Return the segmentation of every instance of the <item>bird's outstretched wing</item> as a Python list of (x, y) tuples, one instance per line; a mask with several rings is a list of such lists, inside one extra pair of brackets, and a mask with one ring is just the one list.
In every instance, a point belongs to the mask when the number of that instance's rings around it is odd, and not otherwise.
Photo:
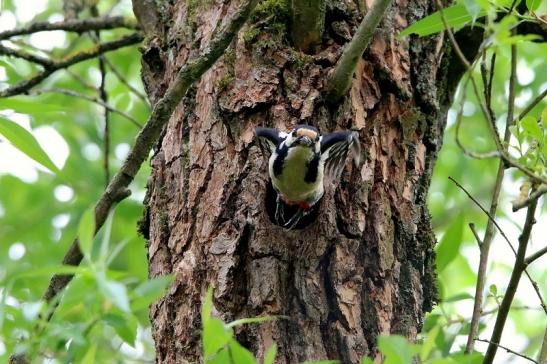
[(285, 138), (287, 134), (278, 130), (279, 129), (258, 127), (254, 129), (257, 137), (262, 150), (267, 152), (268, 156), (275, 151), (277, 147)]
[(358, 166), (360, 162), (360, 154), (361, 156), (359, 137), (357, 132), (353, 131), (341, 131), (323, 135), (321, 138), (321, 157), (324, 163), (325, 169), (325, 175), (332, 179), (339, 178), (344, 167), (348, 153), (351, 149), (355, 165)]

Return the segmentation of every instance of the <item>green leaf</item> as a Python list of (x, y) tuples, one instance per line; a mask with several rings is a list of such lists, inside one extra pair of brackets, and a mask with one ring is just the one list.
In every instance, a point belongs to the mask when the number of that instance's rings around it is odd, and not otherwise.
[(227, 324), (226, 326), (231, 328), (237, 326), (245, 324), (259, 323), (277, 320), (277, 319), (282, 318), (288, 318), (285, 316), (261, 316), (263, 317), (246, 318), (235, 320)]
[(423, 342), (420, 354), (420, 359), (423, 361), (427, 360), (433, 350), (435, 346), (435, 342), (440, 330), (440, 326), (435, 326), (432, 330), (428, 332), (425, 341)]
[(208, 364), (223, 364), (230, 363), (234, 362), (231, 359), (229, 351), (225, 348), (219, 351), (213, 356), (205, 361)]
[[(420, 36), (424, 36), (434, 34), (444, 30), (444, 25), (439, 11), (437, 11), (404, 29), (398, 36), (401, 37), (412, 34), (416, 34)], [(468, 12), (464, 4), (458, 4), (443, 9), (443, 13), (447, 23), (452, 28), (460, 28), (466, 24), (471, 22), (473, 18)], [(482, 8), (476, 16), (479, 17), (486, 15), (486, 11)]]
[(480, 13), (482, 9), (479, 2), (475, 0), (464, 0), (464, 5), (469, 15), (471, 15), (472, 20), (472, 24), (474, 24)]
[(54, 104), (50, 103), (40, 102), (36, 102), (36, 96), (29, 97), (23, 96), (17, 96), (19, 97), (4, 98), (0, 100), (0, 109), (11, 109), (18, 113), (33, 115), (55, 113), (65, 113), (67, 110), (67, 105)]
[(374, 364), (372, 359), (368, 357), (363, 357), (361, 360), (361, 364)]
[(97, 279), (98, 286), (104, 297), (113, 303), (117, 307), (124, 312), (130, 312), (130, 308), (129, 301), (126, 288), (122, 283), (110, 280), (109, 280), (102, 274), (98, 274)]
[(378, 339), (378, 345), (381, 352), (385, 355), (385, 359), (384, 364), (412, 364), (413, 352), (412, 345), (408, 343), (407, 339), (401, 336), (395, 335), (390, 336), (380, 336)]
[(276, 356), (277, 354), (277, 346), (274, 342), (267, 351), (264, 358), (263, 364), (273, 364)]
[(526, 116), (521, 120), (520, 124), (524, 132), (530, 136), (534, 139), (539, 141), (543, 139), (543, 132), (540, 126), (534, 117), (530, 116)]
[(167, 275), (165, 276), (157, 277), (142, 283), (133, 290), (134, 299), (131, 305), (133, 310), (136, 311), (147, 307), (159, 298), (164, 295), (166, 288), (172, 283), (173, 279), (173, 275)]
[(536, 11), (539, 7), (541, 3), (541, 0), (526, 0), (526, 5), (529, 10), (530, 11), (532, 12)]
[(108, 313), (103, 316), (103, 320), (115, 330), (122, 340), (134, 348), (137, 332), (137, 320), (134, 315), (130, 314), (122, 315), (114, 313)]
[(230, 353), (234, 363), (243, 364), (256, 364), (257, 362), (252, 353), (237, 342), (236, 340), (232, 339), (229, 343)]
[(203, 343), (204, 356), (207, 358), (214, 354), (228, 343), (233, 336), (233, 333), (231, 329), (225, 327), (224, 323), (218, 318), (213, 318), (209, 317), (209, 319), (204, 321), (202, 337)]
[(79, 245), (83, 253), (87, 258), (91, 260), (91, 254), (93, 245), (93, 241), (95, 230), (95, 225), (94, 208), (88, 208), (83, 214), (79, 224), (78, 233), (78, 239)]
[(460, 246), (462, 242), (464, 222), (463, 216), (461, 213), (458, 218), (449, 226), (439, 244), (437, 248), (437, 268), (438, 272), (442, 272), (454, 258), (458, 255)]
[(97, 344), (92, 344), (94, 345), (90, 346), (85, 355), (82, 359), (81, 363), (84, 364), (93, 364), (95, 363), (95, 359), (97, 348)]
[(497, 296), (497, 286), (494, 284), (492, 284), (491, 286), (490, 284), (489, 291), (493, 296)]
[(41, 147), (31, 132), (28, 131), (16, 123), (6, 118), (0, 117), (0, 133), (15, 147), (29, 157), (54, 173), (59, 173), (59, 170)]
[(467, 293), (460, 293), (443, 300), (444, 304), (445, 303), (455, 302), (463, 300), (472, 299), (474, 298), (471, 294)]
[(209, 285), (208, 290), (205, 299), (203, 302), (201, 316), (203, 324), (205, 327), (205, 323), (211, 318), (213, 302), (213, 287)]

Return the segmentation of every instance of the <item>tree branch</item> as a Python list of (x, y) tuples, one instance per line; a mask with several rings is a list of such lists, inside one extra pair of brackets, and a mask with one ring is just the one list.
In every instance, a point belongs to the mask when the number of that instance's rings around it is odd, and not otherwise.
[(73, 65), (96, 57), (104, 53), (135, 44), (139, 43), (143, 40), (143, 36), (139, 33), (133, 33), (133, 34), (125, 36), (117, 40), (103, 43), (86, 51), (79, 52), (67, 58), (57, 61), (52, 61), (52, 65), (39, 72), (30, 78), (4, 90), (0, 91), (0, 98), (14, 96), (27, 92), (33, 87), (37, 85), (52, 74), (61, 69), (67, 68)]
[[(519, 115), (517, 119), (519, 121), (523, 119), (537, 104), (547, 96), (547, 88), (533, 100), (527, 106)], [(516, 121), (512, 122), (515, 123)]]
[(79, 98), (99, 105), (113, 113), (115, 113), (123, 117), (140, 129), (143, 125), (138, 121), (134, 118), (128, 114), (122, 111), (117, 109), (97, 98), (89, 96), (85, 94), (77, 92), (72, 90), (59, 88), (53, 88), (51, 89), (41, 89), (32, 91), (31, 95), (40, 95), (48, 93), (57, 93)]
[(525, 257), (527, 245), (530, 238), (532, 228), (535, 222), (534, 214), (535, 214), (537, 204), (537, 200), (534, 200), (528, 208), (525, 222), (522, 233), (519, 237), (519, 245), (516, 258), (512, 272), (507, 289), (500, 305), (498, 313), (488, 348), (484, 358), (483, 364), (491, 364), (495, 356), (508, 314), (513, 300), (522, 274), (525, 270), (526, 266), (525, 261)]
[(61, 30), (79, 33), (92, 30), (112, 29), (117, 28), (140, 29), (135, 19), (122, 17), (104, 17), (102, 18), (94, 18), (78, 20), (74, 19), (58, 22), (36, 22), (24, 27), (0, 32), (0, 40), (8, 39), (14, 36), (23, 35), (27, 35), (38, 32), (47, 31)]
[(291, 11), (292, 20), (291, 25), (291, 37), (295, 46), (299, 49), (305, 52), (315, 45), (320, 44), (325, 22), (326, 0), (316, 0), (312, 1), (306, 0), (291, 0)]
[[(455, 183), (477, 206), (484, 212), (496, 227), (500, 233), (509, 245), (516, 257), (518, 255), (518, 251), (515, 250), (512, 244), (493, 216), (488, 212), (486, 210), (466, 189), (454, 179), (452, 177), (448, 177), (451, 181)], [(540, 300), (540, 304), (545, 313), (547, 314), (547, 307), (540, 292), (538, 284), (533, 280), (525, 268), (524, 271), (533, 287), (539, 300)]]
[(527, 266), (547, 253), (547, 246), (534, 253), (525, 259), (525, 263)]
[[(202, 76), (216, 61), (223, 53), (239, 30), (256, 4), (258, 0), (249, 0), (244, 3), (229, 22), (212, 40), (208, 48), (197, 58), (188, 62), (182, 67), (164, 95), (155, 105), (147, 122), (136, 138), (135, 144), (126, 158), (120, 170), (115, 174), (104, 192), (95, 205), (95, 216), (96, 232), (100, 229), (104, 223), (109, 212), (114, 205), (129, 195), (127, 188), (132, 181), (143, 163), (148, 157), (150, 151), (158, 139), (164, 126), (168, 121), (176, 107), (190, 86)], [(68, 283), (72, 279), (72, 275), (54, 275), (43, 297), (49, 303)], [(75, 239), (65, 256), (62, 264), (69, 265), (79, 265), (83, 257), (78, 244), (78, 239)]]
[[(477, 274), (478, 276), (475, 293), (473, 314), (470, 326), (465, 352), (470, 354), (473, 350), (475, 337), (478, 335), (480, 316), (483, 302), (483, 294), (485, 287), (487, 266), (490, 247), (494, 236), (494, 218), (497, 211), (502, 184), (505, 172), (505, 164), (500, 161), (492, 194), (492, 198), (488, 217), (493, 216), (488, 220), (483, 243), (480, 248), (480, 255), (479, 266)], [(510, 136), (510, 127), (513, 120), (514, 100), (515, 96), (516, 74), (516, 64), (517, 60), (516, 45), (511, 45), (511, 67), (509, 89), (509, 105), (504, 135), (504, 142), (509, 144)], [(489, 103), (490, 99), (486, 97), (487, 102), (486, 111), (489, 119), (495, 119), (494, 115)], [(484, 88), (489, 87), (485, 83)], [(470, 75), (471, 79), (474, 76)], [(497, 137), (497, 131), (495, 133)]]
[(375, 30), (382, 19), (392, 0), (376, 0), (365, 16), (351, 41), (346, 45), (340, 58), (336, 64), (333, 72), (327, 81), (326, 91), (331, 102), (335, 102), (341, 99), (347, 93), (350, 88), (354, 73), (359, 60), (368, 46), (371, 40)]
[(533, 200), (536, 200), (540, 198), (543, 194), (547, 193), (547, 185), (541, 185), (525, 199), (513, 202), (512, 211), (515, 212), (521, 209), (522, 208), (529, 206)]
[(4, 55), (12, 57), (20, 58), (32, 63), (38, 64), (46, 69), (52, 67), (54, 63), (51, 59), (33, 54), (19, 49), (15, 49), (6, 47), (0, 44), (0, 55)]
[(521, 357), (534, 363), (538, 364), (539, 363), (535, 360), (527, 356), (514, 351), (514, 350), (508, 348), (499, 344), (496, 344), (488, 340), (477, 338), (474, 340), (487, 343), (492, 344), (507, 351), (507, 352), (517, 356)]

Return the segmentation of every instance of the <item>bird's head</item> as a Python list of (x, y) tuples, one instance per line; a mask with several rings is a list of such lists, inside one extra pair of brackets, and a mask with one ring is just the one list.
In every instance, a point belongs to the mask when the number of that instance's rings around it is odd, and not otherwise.
[(319, 131), (315, 128), (311, 126), (305, 125), (297, 125), (287, 136), (285, 143), (289, 148), (297, 146), (313, 149), (315, 152), (319, 152), (320, 148), (320, 136)]

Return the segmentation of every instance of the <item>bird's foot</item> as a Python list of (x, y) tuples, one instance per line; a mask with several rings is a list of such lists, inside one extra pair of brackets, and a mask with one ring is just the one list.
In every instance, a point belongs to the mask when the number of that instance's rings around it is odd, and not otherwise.
[(285, 225), (283, 225), (287, 230), (291, 230), (297, 225), (299, 221), (309, 213), (309, 210), (303, 209), (304, 208), (299, 208), (298, 210)]

